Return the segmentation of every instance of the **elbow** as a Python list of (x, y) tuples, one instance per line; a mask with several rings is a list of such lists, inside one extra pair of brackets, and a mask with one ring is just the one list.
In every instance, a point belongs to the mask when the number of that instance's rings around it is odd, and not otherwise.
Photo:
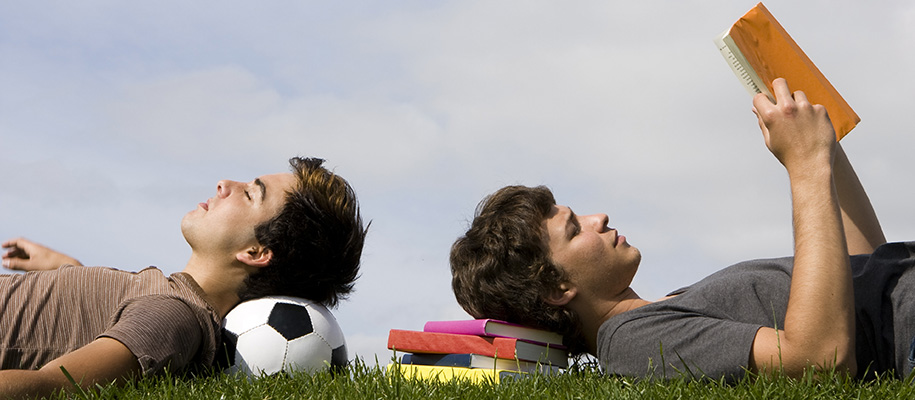
[(834, 372), (838, 374), (847, 374), (852, 377), (857, 376), (858, 368), (855, 350), (855, 335), (851, 332), (838, 335), (805, 335), (798, 339), (796, 335), (791, 335), (783, 331), (779, 332), (770, 328), (762, 328), (757, 333), (750, 355), (749, 366), (751, 370), (765, 374), (778, 371), (786, 376), (799, 379), (809, 372), (817, 375), (828, 374)]
[(848, 376), (853, 377), (857, 377), (857, 364), (858, 363), (854, 362), (846, 366), (845, 372)]
[(821, 352), (822, 356), (827, 358), (820, 358), (827, 362), (823, 365), (828, 368), (831, 366), (837, 373), (845, 373), (853, 377), (857, 375), (857, 364), (855, 342), (855, 335), (852, 333), (848, 335), (842, 335), (836, 338), (836, 341), (827, 347), (822, 348)]
[(843, 352), (837, 350), (835, 353), (834, 364), (835, 372), (844, 373), (854, 378), (857, 374), (857, 361), (854, 346), (852, 343), (851, 347)]
[(835, 345), (827, 345), (820, 348), (820, 349), (807, 357), (807, 366), (813, 366), (817, 372), (829, 372), (834, 371), (840, 374), (846, 374), (853, 377), (857, 375), (857, 362), (854, 344), (854, 340), (844, 340)]
[(824, 373), (846, 374), (852, 377), (857, 376), (857, 361), (853, 341), (849, 342), (844, 342), (840, 345), (831, 345), (821, 343), (817, 346), (803, 346), (804, 351), (783, 353), (783, 372), (791, 377), (799, 378), (809, 371), (817, 375)]

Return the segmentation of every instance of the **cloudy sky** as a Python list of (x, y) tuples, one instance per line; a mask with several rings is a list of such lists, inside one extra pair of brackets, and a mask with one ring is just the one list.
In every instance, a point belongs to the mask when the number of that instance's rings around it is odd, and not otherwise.
[[(747, 95), (711, 42), (756, 1), (411, 1), (291, 2), (179, 1), (135, 2), (99, 1), (0, 2), (0, 240), (22, 235), (79, 258), (83, 263), (135, 270), (154, 264), (168, 273), (180, 271), (191, 254), (179, 231), (180, 218), (214, 193), (218, 179), (250, 180), (259, 175), (285, 171), (291, 155), (319, 156), (354, 185), (371, 228), (356, 294), (334, 311), (347, 336), (351, 354), (387, 363), (386, 336), (389, 329), (420, 329), (426, 320), (466, 318), (450, 292), (449, 246), (466, 228), (481, 197), (507, 184), (550, 185), (559, 200), (581, 214), (602, 212), (644, 255), (634, 287), (644, 298), (655, 298), (737, 261), (790, 254), (792, 249), (787, 175), (763, 146)], [(863, 122), (842, 142), (874, 202), (889, 240), (915, 240), (915, 187), (909, 174), (915, 141), (911, 121), (915, 88), (915, 5), (910, 1), (769, 1), (766, 5), (859, 114)]]

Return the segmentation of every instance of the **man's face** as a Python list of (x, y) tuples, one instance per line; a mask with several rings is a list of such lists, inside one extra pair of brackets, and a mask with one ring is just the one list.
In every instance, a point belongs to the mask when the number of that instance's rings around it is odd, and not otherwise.
[(245, 183), (225, 180), (218, 182), (215, 196), (202, 203), (194, 210), (186, 214), (182, 221), (182, 233), (195, 252), (206, 253), (212, 252), (221, 256), (232, 256), (236, 253), (257, 244), (254, 234), (255, 227), (277, 215), (285, 202), (285, 193), (293, 188), (295, 184), (294, 174), (288, 173), (261, 176), (253, 181)]
[(638, 267), (641, 257), (639, 250), (628, 243), (626, 239), (615, 229), (608, 227), (608, 216), (604, 214), (597, 214), (585, 216), (577, 216), (569, 207), (554, 205), (545, 222), (552, 259), (569, 275), (570, 282), (581, 291), (585, 290), (598, 295), (614, 295), (628, 287)]

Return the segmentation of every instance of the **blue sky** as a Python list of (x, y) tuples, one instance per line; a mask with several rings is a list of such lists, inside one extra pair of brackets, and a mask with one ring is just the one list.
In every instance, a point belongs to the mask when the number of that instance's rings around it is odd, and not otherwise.
[[(134, 270), (155, 264), (168, 273), (182, 270), (190, 252), (179, 231), (180, 217), (213, 194), (219, 179), (249, 180), (261, 174), (285, 171), (291, 155), (319, 156), (354, 185), (371, 228), (356, 294), (334, 311), (346, 334), (352, 355), (387, 363), (385, 344), (388, 329), (420, 329), (426, 320), (466, 318), (450, 293), (449, 246), (466, 228), (479, 199), (506, 184), (548, 185), (579, 214), (602, 212), (644, 255), (633, 287), (645, 298), (655, 298), (739, 260), (790, 254), (792, 246), (787, 178), (777, 161), (765, 150), (747, 96), (711, 41), (756, 2), (715, 0), (668, 2), (547, 1), (244, 2), (0, 2), (0, 168), (5, 174), (0, 196), (0, 240), (21, 235), (73, 255), (85, 263)], [(915, 5), (908, 1), (766, 1), (767, 6), (863, 119), (843, 143), (873, 201), (890, 240), (915, 240), (915, 188), (907, 177), (915, 144), (909, 121), (915, 90)]]

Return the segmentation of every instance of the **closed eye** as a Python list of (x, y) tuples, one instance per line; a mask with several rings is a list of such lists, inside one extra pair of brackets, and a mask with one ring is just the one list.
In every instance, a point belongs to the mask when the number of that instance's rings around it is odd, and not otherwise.
[(252, 198), (248, 190), (245, 190), (244, 193), (248, 200), (252, 200)]
[(567, 223), (571, 228), (568, 234), (569, 239), (570, 239), (578, 235), (581, 231), (581, 227), (579, 223), (578, 219), (574, 212), (570, 208), (569, 212), (570, 211)]

